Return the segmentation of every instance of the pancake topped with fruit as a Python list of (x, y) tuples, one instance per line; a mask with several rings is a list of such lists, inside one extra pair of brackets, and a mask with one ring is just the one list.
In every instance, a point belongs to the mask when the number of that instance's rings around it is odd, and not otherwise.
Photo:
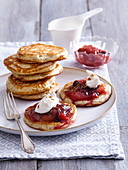
[(53, 94), (48, 94), (43, 97), (40, 102), (39, 102), (32, 106), (28, 107), (25, 111), (24, 116), (24, 120), (27, 125), (35, 129), (44, 130), (44, 131), (60, 129), (66, 128), (69, 126), (76, 120), (77, 114), (76, 106), (71, 103), (69, 103), (61, 101), (57, 98), (55, 93), (51, 93)]
[(65, 85), (60, 92), (60, 96), (63, 101), (75, 104), (77, 106), (94, 106), (102, 104), (108, 100), (111, 95), (111, 86), (107, 84), (105, 84), (101, 81), (97, 75), (90, 71), (88, 71), (88, 77), (80, 80), (75, 80), (74, 82), (70, 82), (66, 84)]

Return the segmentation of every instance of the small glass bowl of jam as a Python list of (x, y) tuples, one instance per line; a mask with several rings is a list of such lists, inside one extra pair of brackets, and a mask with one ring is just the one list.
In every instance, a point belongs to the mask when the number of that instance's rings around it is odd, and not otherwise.
[(94, 36), (92, 37), (81, 37), (81, 39), (79, 40), (75, 40), (70, 43), (70, 51), (71, 55), (73, 55), (79, 63), (89, 68), (97, 68), (103, 65), (108, 63), (115, 55), (118, 49), (118, 47), (117, 43), (113, 41), (114, 40), (104, 37)]

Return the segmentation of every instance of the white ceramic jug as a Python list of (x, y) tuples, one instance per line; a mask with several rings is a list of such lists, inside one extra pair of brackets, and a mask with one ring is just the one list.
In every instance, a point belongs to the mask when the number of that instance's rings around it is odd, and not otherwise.
[(70, 46), (70, 42), (74, 40), (79, 40), (81, 36), (82, 29), (86, 20), (91, 17), (97, 14), (103, 10), (102, 8), (99, 8), (92, 10), (77, 16), (66, 17), (62, 18), (56, 19), (52, 21), (48, 24), (48, 29), (51, 33), (53, 42), (55, 45), (61, 46), (65, 48), (69, 51)]

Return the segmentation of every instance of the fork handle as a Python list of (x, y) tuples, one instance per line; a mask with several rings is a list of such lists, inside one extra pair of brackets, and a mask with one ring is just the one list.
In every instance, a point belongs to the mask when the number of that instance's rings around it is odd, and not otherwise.
[(19, 127), (21, 134), (21, 144), (24, 151), (31, 154), (34, 153), (35, 149), (35, 146), (33, 142), (24, 130), (19, 120), (20, 119), (15, 118)]

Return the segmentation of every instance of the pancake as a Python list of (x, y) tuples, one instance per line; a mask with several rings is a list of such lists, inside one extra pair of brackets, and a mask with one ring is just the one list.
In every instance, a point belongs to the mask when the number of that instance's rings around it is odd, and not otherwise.
[(54, 69), (56, 66), (56, 62), (48, 62), (43, 64), (35, 63), (36, 64), (28, 63), (24, 63), (22, 62), (18, 59), (16, 54), (15, 54), (13, 55), (12, 55), (6, 58), (4, 61), (5, 66), (9, 69), (12, 73), (20, 75), (27, 75), (40, 73), (47, 72)]
[(22, 81), (34, 81), (48, 78), (59, 74), (63, 71), (63, 67), (61, 65), (57, 64), (56, 63), (56, 67), (52, 70), (48, 72), (38, 73), (40, 74), (26, 75), (21, 75), (15, 74), (13, 73), (14, 76), (18, 79)]
[[(50, 89), (42, 93), (29, 95), (20, 95), (13, 93), (13, 96), (21, 99), (28, 100), (38, 100), (43, 98), (46, 94), (56, 92), (58, 91), (60, 86), (59, 85), (58, 83), (53, 83), (50, 88)], [(8, 90), (7, 91), (8, 93), (12, 93)]]
[[(96, 88), (96, 89), (84, 87), (81, 88), (79, 85), (73, 87), (73, 83), (75, 82), (68, 82), (70, 83), (65, 84), (63, 88), (61, 89), (60, 93), (60, 97), (63, 101), (72, 103), (76, 105), (77, 106), (95, 106), (100, 105), (107, 101), (110, 98), (111, 94), (111, 86), (109, 85), (107, 85), (103, 83)], [(95, 93), (94, 95), (97, 97), (93, 97), (93, 94), (97, 89), (96, 95)], [(83, 95), (85, 95), (88, 94), (88, 96), (87, 97)], [(104, 89), (104, 93), (102, 92)], [(97, 95), (99, 96), (96, 96)]]
[(45, 63), (51, 61), (57, 61), (62, 60), (67, 58), (68, 54), (66, 50), (62, 47), (60, 47), (53, 45), (39, 44), (40, 43), (36, 44), (33, 44), (26, 46), (21, 47), (18, 51), (17, 54), (18, 58), (22, 61), (28, 63)]
[[(25, 110), (24, 116), (24, 120), (26, 124), (32, 128), (37, 129), (44, 131), (48, 131), (52, 130), (61, 129), (67, 128), (69, 126), (76, 120), (77, 116), (77, 111), (75, 105), (74, 105), (70, 103), (65, 102), (61, 102), (58, 104), (64, 108), (63, 110), (62, 108), (63, 112), (62, 114), (67, 117), (66, 118), (67, 120), (60, 118), (60, 113), (57, 112), (56, 114), (54, 111), (52, 111), (56, 109), (52, 109), (48, 112), (44, 114), (40, 114), (36, 112), (35, 111), (36, 106), (37, 104), (34, 105), (29, 107)], [(70, 108), (67, 115), (66, 109), (67, 111), (67, 107)], [(57, 108), (57, 107), (58, 106), (54, 107)], [(66, 112), (66, 116), (65, 114)]]
[(15, 78), (13, 74), (11, 74), (8, 78), (7, 82), (6, 83), (7, 90), (10, 91), (15, 94), (20, 95), (32, 95), (42, 93), (49, 90), (50, 89), (52, 84), (56, 82), (56, 80), (54, 76), (50, 78), (42, 80), (29, 82), (22, 82), (16, 78)]

